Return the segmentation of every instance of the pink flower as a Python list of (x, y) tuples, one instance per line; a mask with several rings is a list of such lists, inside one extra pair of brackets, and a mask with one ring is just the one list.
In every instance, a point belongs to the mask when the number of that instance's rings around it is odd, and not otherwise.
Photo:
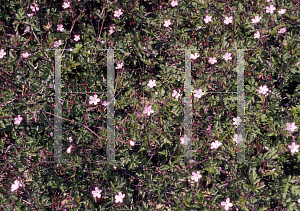
[(53, 132), (52, 133), (51, 131), (50, 136), (53, 137)]
[(232, 60), (231, 53), (226, 52), (224, 56), (223, 57), (226, 61), (231, 60)]
[(238, 118), (233, 118), (234, 123), (232, 124), (236, 125), (240, 125), (239, 124), (242, 120), (241, 121), (240, 117), (236, 117)]
[(231, 23), (232, 23), (232, 18), (233, 18), (231, 15), (230, 17), (226, 17), (224, 21), (225, 24), (227, 25)]
[(124, 64), (122, 62), (120, 65), (119, 63), (115, 69), (122, 69), (122, 68)]
[(0, 59), (2, 59), (6, 54), (6, 53), (3, 48), (2, 50), (1, 48), (0, 53)]
[(61, 40), (56, 41), (54, 43), (54, 47), (58, 47), (62, 44)]
[(188, 135), (183, 135), (185, 136), (180, 138), (181, 142), (181, 144), (185, 145), (189, 145), (188, 144), (190, 140), (191, 139), (186, 136)]
[(218, 141), (212, 142), (211, 147), (211, 149), (216, 149), (223, 144), (221, 143), (217, 140)]
[(19, 187), (22, 187), (22, 183), (21, 185), (20, 181), (16, 180), (15, 180), (13, 185), (12, 183), (11, 190), (12, 192), (16, 191)]
[(269, 90), (265, 84), (264, 86), (260, 86), (259, 89), (258, 91), (257, 89), (258, 92), (266, 96), (268, 95)]
[(130, 145), (133, 146), (135, 145), (134, 141), (130, 140)]
[(115, 26), (111, 26), (113, 27), (110, 27), (109, 33), (111, 34), (114, 33)]
[(271, 4), (269, 8), (269, 6), (266, 7), (266, 13), (274, 14), (272, 13), (277, 9), (272, 5)]
[(33, 13), (31, 13), (26, 15), (29, 17), (31, 17), (35, 14)]
[(256, 15), (254, 19), (251, 19), (251, 20), (253, 24), (258, 23), (261, 19), (261, 17), (257, 16)]
[(290, 130), (292, 132), (296, 130), (297, 128), (297, 126), (295, 126), (295, 122), (291, 122), (293, 123), (287, 123), (287, 130)]
[(62, 24), (58, 24), (57, 26), (57, 30), (61, 32), (65, 31), (64, 30), (64, 28)]
[(212, 16), (206, 16), (205, 20), (204, 18), (205, 23), (208, 23), (212, 21)]
[(63, 2), (65, 3), (61, 6), (65, 9), (66, 9), (70, 7), (70, 2)]
[(197, 89), (199, 90), (195, 90), (195, 92), (194, 96), (198, 98), (200, 98), (205, 95), (205, 92), (202, 92), (202, 89)]
[(178, 1), (176, 0), (177, 1), (174, 0), (171, 2), (171, 6), (174, 7), (178, 5)]
[(191, 54), (190, 57), (192, 59), (197, 59), (200, 55), (197, 53), (193, 54), (195, 55)]
[(121, 10), (121, 9), (114, 11), (114, 17), (120, 17), (123, 13)]
[(69, 141), (70, 143), (74, 141), (73, 140), (72, 137), (69, 137)]
[(76, 41), (76, 42), (80, 40), (80, 35), (74, 35), (74, 41)]
[(108, 103), (105, 101), (101, 104), (104, 106), (107, 106)]
[(269, 147), (265, 146), (265, 148), (268, 152), (269, 148)]
[(72, 144), (66, 151), (68, 153), (70, 153), (72, 148), (73, 148)]
[(101, 198), (101, 194), (102, 190), (100, 190), (97, 186), (93, 192), (92, 190), (93, 197), (96, 198)]
[(258, 30), (254, 35), (255, 40), (256, 39), (259, 39), (260, 38), (260, 34)]
[(286, 12), (286, 9), (282, 9), (277, 12), (282, 15), (283, 14)]
[(234, 204), (230, 203), (230, 199), (228, 198), (227, 197), (226, 202), (222, 201), (221, 203), (222, 207), (223, 205), (225, 210), (229, 210), (229, 207), (232, 207), (233, 205)]
[(97, 95), (94, 95), (94, 97), (92, 96), (89, 97), (90, 101), (89, 104), (92, 104), (97, 105), (97, 103), (101, 100), (97, 98)]
[(291, 149), (291, 152), (292, 154), (300, 151), (297, 149), (299, 148), (299, 144), (298, 146), (295, 142), (291, 142), (293, 143), (287, 147)]
[(39, 5), (37, 3), (33, 3), (30, 7), (32, 10), (34, 12), (39, 10)]
[(28, 55), (32, 55), (27, 52), (26, 52), (21, 54), (23, 58), (28, 58), (30, 56)]
[(173, 90), (172, 97), (174, 97), (176, 98), (177, 101), (180, 96), (181, 96), (180, 91), (178, 92), (175, 90)]
[(154, 113), (154, 111), (155, 110), (151, 109), (151, 104), (150, 106), (146, 106), (144, 109), (143, 113), (148, 115), (149, 117), (151, 113)]
[(118, 203), (122, 203), (124, 198), (125, 198), (125, 194), (122, 194), (120, 191), (117, 196), (116, 194), (115, 197), (115, 202)]
[(192, 173), (193, 177), (192, 175), (191, 180), (196, 181), (194, 182), (198, 182), (198, 180), (202, 178), (202, 174), (201, 176), (200, 171), (197, 171), (197, 173), (193, 172)]
[(286, 32), (286, 28), (284, 27), (282, 29), (281, 27), (278, 31), (278, 34), (281, 34)]
[(151, 88), (154, 88), (152, 87), (156, 86), (156, 81), (154, 80), (150, 80), (147, 85), (148, 86)]
[(209, 59), (209, 63), (213, 64), (217, 62), (217, 61), (215, 57), (210, 57)]
[(164, 25), (165, 27), (169, 27), (171, 24), (171, 22), (169, 18), (168, 20), (164, 21)]
[(23, 119), (20, 115), (17, 115), (19, 116), (14, 119), (15, 120), (14, 124), (19, 125), (20, 125), (20, 124)]
[(233, 139), (233, 142), (234, 140), (237, 144), (243, 141), (242, 135), (239, 135), (239, 137), (236, 133), (235, 136)]

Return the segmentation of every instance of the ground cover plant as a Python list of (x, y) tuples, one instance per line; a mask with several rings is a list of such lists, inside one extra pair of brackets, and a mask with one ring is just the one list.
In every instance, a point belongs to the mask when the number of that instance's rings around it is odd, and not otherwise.
[[(299, 1), (254, 0), (220, 1), (189, 0), (185, 1), (145, 0), (96, 1), (70, 0), (11, 1), (1, 0), (0, 7), (0, 136), (1, 140), (0, 197), (0, 210), (300, 210), (300, 178), (299, 129), (300, 97)], [(65, 163), (46, 163), (53, 159), (54, 144), (55, 52), (47, 49), (72, 49), (62, 51), (61, 70), (62, 92), (75, 92), (62, 94), (63, 159)], [(106, 94), (101, 92), (107, 92), (107, 53), (106, 48), (119, 49), (114, 51), (115, 78), (114, 82), (115, 110), (115, 163), (105, 163), (107, 143), (107, 107)], [(185, 135), (183, 126), (185, 99), (185, 51), (176, 49), (199, 49), (191, 51), (192, 73), (192, 148), (195, 155), (189, 164), (184, 162)], [(250, 49), (244, 52), (245, 120), (237, 118), (237, 97), (234, 93), (237, 88), (237, 52), (230, 49)], [(245, 163), (238, 163), (236, 159), (237, 125), (245, 123)], [(233, 92), (224, 94), (209, 92)]]

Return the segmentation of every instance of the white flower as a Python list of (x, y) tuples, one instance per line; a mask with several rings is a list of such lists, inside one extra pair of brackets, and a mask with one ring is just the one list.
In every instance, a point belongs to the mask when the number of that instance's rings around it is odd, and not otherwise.
[(286, 32), (286, 28), (284, 26), (282, 29), (281, 27), (278, 31), (279, 34), (285, 33)]
[(80, 40), (80, 35), (74, 35), (74, 41), (76, 41), (76, 42)]
[(231, 60), (232, 60), (231, 53), (226, 52), (223, 56), (223, 57), (226, 61)]
[(89, 97), (90, 101), (89, 104), (92, 104), (97, 105), (97, 104), (100, 100), (99, 98), (98, 100), (96, 93), (93, 98), (93, 96), (91, 96)]
[(282, 9), (277, 12), (282, 15), (283, 14), (286, 12), (286, 9)]
[(12, 192), (16, 191), (19, 187), (22, 187), (22, 183), (21, 185), (20, 181), (16, 180), (15, 180), (13, 185), (12, 183), (11, 190)]
[(122, 203), (124, 198), (125, 198), (125, 194), (123, 194), (120, 192), (119, 191), (118, 195), (115, 195), (115, 199), (116, 203), (120, 203), (118, 202)]
[(54, 43), (54, 47), (58, 47), (62, 44), (61, 40), (56, 41)]
[(175, 90), (173, 90), (172, 97), (174, 97), (176, 98), (177, 101), (180, 96), (181, 96), (180, 91), (178, 92)]
[(223, 205), (225, 210), (229, 210), (229, 207), (232, 207), (233, 205), (234, 204), (230, 203), (230, 199), (228, 198), (227, 197), (226, 202), (222, 201), (221, 203), (222, 207)]
[(251, 19), (251, 20), (253, 24), (258, 23), (261, 19), (261, 17), (257, 16), (256, 15), (254, 19)]
[(122, 62), (120, 65), (119, 63), (115, 69), (122, 69), (122, 68), (124, 64)]
[(114, 33), (115, 26), (111, 26), (113, 27), (110, 27), (109, 33), (111, 34)]
[(298, 199), (298, 203), (300, 204), (300, 199)]
[(202, 92), (202, 89), (197, 89), (199, 90), (195, 90), (194, 94), (195, 92), (194, 96), (198, 98), (200, 98), (205, 95), (205, 92)]
[(34, 12), (39, 10), (39, 5), (37, 3), (33, 3), (30, 7), (32, 10)]
[(63, 32), (64, 30), (64, 28), (62, 24), (58, 24), (57, 26), (57, 30)]
[(174, 0), (171, 2), (171, 6), (174, 7), (178, 5), (178, 1), (176, 0), (177, 1)]
[(152, 113), (154, 113), (154, 111), (155, 110), (151, 109), (151, 104), (150, 106), (146, 106), (144, 109), (143, 113), (148, 115), (148, 116)]
[(190, 140), (191, 139), (186, 136), (188, 135), (183, 135), (185, 136), (180, 138), (181, 142), (181, 144), (185, 145), (189, 145), (188, 144)]
[(202, 178), (202, 176), (198, 170), (197, 173), (193, 172), (192, 173), (193, 177), (192, 175), (191, 180), (196, 181), (194, 182), (198, 182), (198, 180)]
[(2, 59), (6, 54), (7, 53), (3, 50), (5, 49), (1, 49), (0, 52), (0, 58)]
[(72, 148), (73, 148), (72, 145), (65, 151), (68, 153), (70, 153)]
[(223, 144), (217, 140), (218, 141), (212, 142), (211, 147), (211, 149), (216, 149)]
[(134, 146), (135, 145), (134, 141), (131, 140), (130, 143), (131, 146)]
[(103, 106), (107, 106), (108, 104), (105, 100), (102, 104)]
[(69, 137), (69, 142), (71, 143), (73, 141), (72, 137)]
[(121, 10), (121, 9), (114, 11), (114, 17), (120, 17), (123, 13)]
[(213, 64), (217, 62), (217, 61), (215, 57), (210, 57), (209, 59), (209, 63)]
[(260, 38), (260, 34), (258, 30), (254, 35), (255, 40), (256, 39), (259, 39)]
[(93, 197), (96, 198), (101, 198), (101, 194), (102, 190), (100, 190), (97, 186), (93, 192), (92, 190)]
[(155, 92), (156, 95), (159, 95), (157, 94), (159, 93)]
[(259, 89), (258, 91), (257, 89), (258, 92), (267, 96), (269, 91), (269, 90), (265, 84), (264, 86), (260, 86)]
[(66, 9), (70, 7), (70, 2), (63, 2), (65, 3), (61, 6), (65, 9)]
[(29, 17), (31, 17), (35, 14), (33, 13), (31, 13), (26, 15)]
[(212, 16), (206, 16), (205, 20), (204, 18), (205, 23), (207, 23), (211, 22), (212, 18)]
[(190, 57), (192, 59), (197, 59), (200, 55), (197, 53), (193, 54), (195, 55), (191, 54)]
[(291, 149), (291, 153), (294, 153), (299, 152), (298, 147), (299, 149), (299, 144), (298, 146), (295, 142), (291, 142), (293, 143), (287, 147)]
[(164, 21), (164, 25), (165, 27), (169, 27), (171, 24), (170, 18), (169, 20)]
[(267, 2), (274, 1), (272, 0), (267, 0)]
[(224, 21), (225, 24), (227, 25), (231, 23), (232, 23), (232, 18), (233, 18), (231, 15), (230, 17), (226, 17)]
[(147, 85), (148, 86), (151, 88), (154, 88), (152, 87), (156, 86), (156, 81), (154, 80), (150, 80)]
[(292, 132), (296, 130), (297, 128), (297, 126), (295, 126), (295, 122), (291, 122), (293, 123), (287, 123), (287, 130), (290, 130)]
[(266, 9), (266, 13), (270, 13), (271, 14), (277, 9), (272, 5), (269, 6), (271, 7), (267, 6)]
[(237, 144), (242, 142), (243, 140), (243, 139), (242, 135), (239, 135), (239, 136), (236, 134), (235, 133), (235, 138), (233, 138), (233, 142), (234, 140)]
[(23, 58), (28, 58), (29, 55), (32, 55), (27, 52), (26, 52), (21, 54)]
[(238, 118), (233, 118), (234, 123), (232, 124), (237, 125), (239, 125), (240, 121), (241, 122), (243, 121), (239, 118), (241, 117), (236, 117)]
[(15, 120), (14, 124), (19, 125), (20, 125), (20, 124), (23, 119), (20, 115), (17, 115), (19, 116), (14, 119)]

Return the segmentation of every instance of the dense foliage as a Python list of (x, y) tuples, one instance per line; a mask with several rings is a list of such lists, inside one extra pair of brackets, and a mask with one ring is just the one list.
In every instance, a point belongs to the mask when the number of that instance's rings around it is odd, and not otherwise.
[[(300, 198), (300, 155), (297, 147), (300, 143), (299, 138), (300, 89), (299, 0), (245, 0), (223, 1), (203, 0), (185, 1), (145, 0), (141, 1), (123, 0), (110, 2), (101, 0), (89, 1), (63, 1), (59, 0), (19, 1), (0, 0), (0, 79), (1, 95), (0, 117), (1, 157), (0, 208), (4, 210), (209, 210), (278, 210), (282, 208), (289, 210), (299, 210)], [(62, 92), (91, 92), (91, 94), (62, 94), (63, 140), (63, 159), (68, 162), (58, 164), (45, 162), (53, 159), (54, 133), (53, 129), (55, 88), (54, 83), (55, 63), (54, 52), (55, 48), (65, 49), (62, 55)], [(237, 84), (237, 56), (235, 51), (230, 49), (250, 49), (244, 52), (245, 66), (245, 163), (236, 163), (236, 126), (233, 119), (237, 117), (237, 98), (235, 94), (221, 94), (208, 92), (235, 92)], [(114, 51), (115, 69), (115, 134), (116, 164), (106, 163), (106, 121), (107, 117), (106, 94), (99, 94), (90, 102), (94, 92), (107, 92), (107, 48), (120, 49)], [(192, 49), (192, 90), (202, 90), (208, 93), (200, 97), (192, 97), (193, 122), (192, 127), (192, 145), (194, 157), (190, 164), (184, 163), (183, 125), (184, 107), (185, 52), (186, 48)]]

